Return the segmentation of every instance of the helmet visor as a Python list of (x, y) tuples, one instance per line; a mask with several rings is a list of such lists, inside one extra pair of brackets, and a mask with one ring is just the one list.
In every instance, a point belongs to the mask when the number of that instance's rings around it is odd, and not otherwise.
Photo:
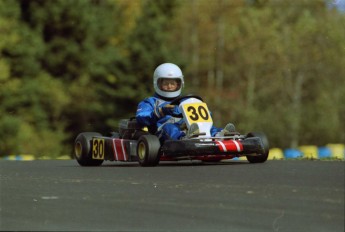
[(168, 92), (174, 92), (180, 90), (181, 86), (181, 79), (177, 78), (159, 78), (157, 81), (158, 86), (161, 91)]

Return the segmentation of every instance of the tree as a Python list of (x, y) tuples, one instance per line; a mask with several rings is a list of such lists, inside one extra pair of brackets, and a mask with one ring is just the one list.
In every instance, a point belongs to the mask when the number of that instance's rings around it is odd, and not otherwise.
[(263, 0), (216, 1), (198, 0), (189, 1), (179, 0), (170, 1), (158, 0), (78, 0), (74, 1), (56, 0), (1, 0), (0, 5), (0, 134), (0, 154), (31, 152), (40, 156), (48, 150), (57, 155), (67, 152), (78, 132), (91, 130), (106, 133), (116, 129), (119, 119), (133, 116), (138, 102), (152, 93), (152, 74), (155, 67), (164, 62), (172, 62), (180, 65), (184, 73), (186, 85), (185, 93), (200, 93), (209, 104), (216, 126), (222, 126), (229, 122), (235, 123), (240, 132), (245, 133), (254, 130), (264, 130), (268, 135), (272, 146), (287, 147), (296, 147), (302, 144), (323, 145), (330, 142), (343, 142), (345, 138), (345, 127), (343, 117), (345, 113), (345, 93), (341, 85), (344, 81), (345, 52), (343, 48), (345, 14), (331, 7), (323, 0), (301, 0), (298, 4), (285, 1)]
[(152, 77), (154, 69), (161, 63), (169, 62), (175, 55), (174, 46), (168, 42), (169, 34), (169, 24), (172, 20), (177, 1), (170, 1), (158, 0), (152, 1), (144, 0), (142, 3), (142, 8), (140, 16), (137, 19), (136, 25), (129, 37), (127, 41), (128, 57), (128, 63), (125, 64), (124, 73), (126, 73), (126, 80), (125, 84), (136, 90), (128, 94), (134, 95), (136, 100), (140, 100), (148, 95), (152, 95)]
[[(20, 135), (22, 148), (11, 148), (6, 150), (37, 153), (39, 155), (48, 150), (52, 150), (56, 155), (67, 151), (62, 145), (63, 141), (68, 141), (68, 148), (75, 134), (85, 129), (91, 123), (96, 122), (93, 126), (94, 131), (108, 126), (104, 119), (109, 117), (116, 109), (116, 103), (109, 101), (113, 90), (111, 84), (117, 80), (112, 66), (119, 57), (111, 40), (115, 33), (116, 28), (112, 22), (113, 5), (109, 5), (107, 1), (75, 1), (71, 2), (58, 0), (50, 1), (32, 0), (34, 1), (3, 1), (4, 7), (4, 19), (17, 25), (10, 30), (14, 38), (1, 47), (1, 53), (9, 68), (9, 73), (6, 82), (0, 87), (8, 89), (1, 93), (1, 100), (7, 104), (2, 104), (3, 111), (12, 113), (14, 120), (4, 119), (1, 125), (5, 126), (10, 123), (13, 128), (15, 123), (20, 130), (13, 140)], [(42, 137), (46, 137), (45, 146), (39, 143)], [(81, 89), (80, 85), (88, 88)], [(51, 141), (55, 141), (55, 145)]]

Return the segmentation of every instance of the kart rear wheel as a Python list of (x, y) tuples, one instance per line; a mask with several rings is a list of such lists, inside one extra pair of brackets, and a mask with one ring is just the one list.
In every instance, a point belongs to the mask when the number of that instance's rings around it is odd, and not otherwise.
[(261, 132), (252, 132), (248, 134), (247, 137), (259, 137), (261, 140), (263, 144), (264, 152), (259, 154), (258, 152), (257, 156), (252, 156), (248, 155), (246, 156), (247, 160), (251, 163), (261, 163), (265, 162), (268, 158), (269, 150), (269, 143), (267, 138), (265, 134)]
[(75, 157), (78, 163), (82, 166), (98, 166), (102, 164), (104, 160), (100, 160), (92, 159), (92, 153), (91, 146), (92, 138), (96, 136), (103, 136), (99, 133), (95, 132), (83, 132), (85, 133), (80, 133), (77, 137), (74, 145)]
[(139, 138), (137, 146), (137, 153), (139, 162), (141, 166), (157, 166), (159, 162), (160, 156), (159, 152), (160, 148), (160, 142), (158, 138), (156, 136), (152, 135), (144, 135)]

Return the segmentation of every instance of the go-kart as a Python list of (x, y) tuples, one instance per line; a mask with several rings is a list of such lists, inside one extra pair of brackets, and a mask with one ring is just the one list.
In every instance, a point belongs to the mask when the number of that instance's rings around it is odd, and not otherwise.
[(76, 137), (74, 147), (76, 160), (82, 166), (98, 166), (102, 164), (104, 160), (113, 161), (138, 162), (142, 166), (156, 166), (161, 161), (196, 160), (216, 162), (226, 159), (232, 159), (236, 157), (246, 156), (247, 160), (251, 163), (262, 163), (267, 160), (269, 151), (269, 145), (268, 140), (264, 133), (258, 132), (253, 132), (243, 135), (235, 131), (225, 135), (213, 137), (210, 134), (210, 129), (213, 124), (212, 118), (207, 106), (200, 96), (194, 95), (189, 95), (185, 96), (180, 96), (170, 103), (172, 105), (179, 105), (180, 110), (185, 121), (188, 130), (192, 123), (197, 123), (199, 127), (199, 133), (192, 137), (184, 138), (180, 140), (167, 140), (162, 144), (156, 135), (141, 126), (137, 123), (135, 118), (126, 119), (120, 120), (118, 132), (111, 132), (111, 136), (103, 136), (102, 134), (94, 132), (85, 132), (81, 133)]

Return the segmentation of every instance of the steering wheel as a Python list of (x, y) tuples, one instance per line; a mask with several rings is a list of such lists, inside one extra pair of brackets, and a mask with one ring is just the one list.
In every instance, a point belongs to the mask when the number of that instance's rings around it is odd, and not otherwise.
[(190, 98), (195, 98), (200, 100), (203, 101), (202, 97), (201, 97), (197, 95), (191, 94), (187, 94), (189, 95), (180, 96), (176, 98), (172, 101), (171, 100), (170, 105), (178, 105), (184, 100)]

